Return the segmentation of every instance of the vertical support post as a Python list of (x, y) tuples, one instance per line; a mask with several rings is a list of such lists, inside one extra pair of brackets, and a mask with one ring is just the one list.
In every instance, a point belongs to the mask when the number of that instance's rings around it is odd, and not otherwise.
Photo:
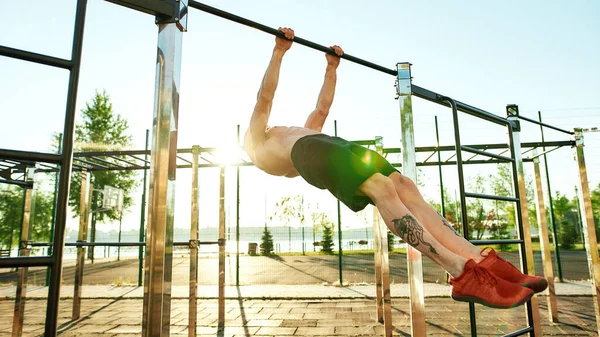
[(87, 0), (77, 0), (71, 57), (73, 65), (70, 72), (63, 132), (62, 149), (58, 186), (58, 191), (55, 214), (56, 215), (55, 228), (53, 235), (53, 246), (52, 263), (48, 289), (48, 295), (46, 309), (45, 336), (57, 336), (58, 322), (58, 312), (60, 297), (60, 290), (62, 279), (62, 269), (67, 215), (73, 152), (77, 91), (78, 85), (82, 50)]
[(198, 270), (198, 250), (199, 246), (198, 237), (199, 211), (198, 201), (199, 197), (198, 168), (198, 159), (200, 148), (197, 144), (192, 147), (192, 179), (191, 214), (191, 222), (189, 248), (190, 248), (190, 263), (189, 286), (189, 303), (188, 336), (191, 337), (196, 337), (197, 307), (197, 292)]
[[(75, 272), (73, 301), (72, 312), (72, 319), (75, 320), (80, 318), (81, 297), (86, 246), (78, 246), (77, 250), (76, 267)], [(89, 212), (87, 187), (88, 175), (87, 170), (83, 169), (81, 172), (81, 178), (80, 201), (79, 205), (80, 211), (79, 225), (78, 238), (77, 243), (85, 243), (87, 236), (87, 220)], [(92, 188), (91, 183), (89, 191), (91, 198)]]
[(385, 321), (384, 317), (383, 292), (382, 267), (382, 259), (381, 248), (382, 250), (381, 238), (382, 236), (380, 232), (381, 227), (380, 223), (381, 217), (376, 207), (373, 206), (373, 223), (372, 227), (373, 233), (373, 248), (374, 254), (375, 274), (376, 296), (376, 317), (378, 322), (382, 323)]
[[(550, 214), (551, 215), (549, 219), (551, 224), (552, 230), (553, 242), (554, 246), (558, 277), (560, 282), (563, 282), (562, 268), (561, 264), (560, 253), (556, 223), (557, 223), (554, 210), (552, 192), (550, 181), (548, 165), (546, 153), (545, 153), (543, 155), (547, 187), (548, 187), (549, 204)], [(542, 143), (543, 145), (545, 141), (544, 134), (544, 127), (540, 125)], [(542, 121), (541, 111), (538, 111), (538, 119), (541, 124)], [(542, 150), (545, 152), (546, 146), (542, 146)]]
[[(184, 28), (177, 25), (184, 20), (180, 18), (176, 23), (158, 23), (158, 42), (155, 91), (155, 105), (153, 123), (153, 137), (151, 155), (149, 204), (148, 215), (148, 228), (146, 238), (146, 255), (142, 336), (147, 337), (156, 337), (169, 336), (170, 328), (173, 237), (176, 167), (177, 138), (179, 103), (179, 92), (182, 42)], [(181, 1), (181, 5), (187, 5), (187, 1)]]
[[(456, 102), (452, 99), (448, 97), (440, 97), (441, 100), (448, 102), (452, 109), (453, 124), (456, 152), (457, 171), (460, 197), (460, 219), (463, 231), (463, 236), (466, 240), (470, 240), (470, 236), (468, 224), (467, 208), (466, 199), (466, 191), (463, 166), (462, 151), (458, 110)], [(469, 313), (471, 333), (472, 336), (477, 336), (477, 327), (475, 306), (474, 302), (469, 302)], [(457, 210), (457, 216), (458, 214), (458, 208)]]
[[(55, 225), (55, 219), (56, 205), (58, 190), (58, 176), (59, 178), (58, 172), (54, 174), (55, 181), (54, 182), (52, 209), (49, 237), (48, 239), (50, 243), (53, 240)], [(62, 140), (63, 136), (61, 132), (58, 137), (57, 153), (61, 155), (62, 149)], [(49, 266), (46, 270), (46, 280), (45, 285), (48, 286), (49, 284), (51, 268)], [(48, 251), (47, 255), (53, 255), (52, 246), (48, 247)], [(12, 241), (12, 232), (11, 234), (11, 243)]]
[(440, 183), (441, 205), (441, 213), (443, 217), (446, 217), (445, 208), (445, 200), (443, 182), (442, 168), (441, 161), (441, 154), (439, 149), (440, 145), (439, 137), (438, 120), (437, 116), (435, 116), (435, 129), (436, 133), (437, 151), (438, 164), (439, 178)]
[[(118, 239), (118, 243), (121, 243), (122, 235), (122, 222), (123, 212), (121, 209), (119, 216), (119, 226)], [(120, 261), (120, 258), (121, 246), (118, 246), (117, 249), (117, 261)]]
[[(338, 262), (339, 278), (340, 286), (343, 286), (343, 278), (342, 257), (343, 252), (342, 249), (342, 235), (341, 218), (341, 214), (340, 203), (339, 199), (336, 199), (337, 207), (338, 232)], [(334, 135), (337, 136), (337, 120), (335, 120), (334, 123)]]
[[(12, 330), (12, 337), (21, 337), (23, 332), (23, 327), (25, 306), (27, 285), (28, 267), (19, 267), (17, 273), (17, 284)], [(30, 225), (32, 209), (32, 205), (34, 196), (34, 188), (25, 188), (24, 199), (24, 209), (19, 248), (19, 256), (29, 256), (31, 247), (29, 242), (30, 234)], [(31, 168), (27, 168), (28, 172)]]
[(218, 240), (219, 252), (219, 264), (218, 287), (218, 331), (223, 332), (225, 321), (225, 250), (226, 246), (225, 231), (225, 221), (226, 223), (225, 214), (225, 167), (222, 163), (220, 167), (220, 184), (219, 207), (219, 236)]
[[(239, 258), (240, 256), (240, 166), (236, 164), (236, 286), (239, 286), (239, 282), (240, 262)], [(240, 126), (238, 123), (237, 128), (237, 142), (238, 148), (240, 145)]]
[[(390, 280), (388, 246), (388, 237), (387, 235), (388, 229), (380, 215), (378, 210), (374, 210), (374, 216), (378, 218), (375, 225), (378, 227), (378, 231), (380, 246), (379, 248), (381, 265), (381, 277), (383, 308), (383, 314), (385, 337), (392, 337), (392, 325), (391, 302)], [(376, 152), (383, 156), (383, 138), (378, 135), (375, 139)]]
[[(145, 232), (146, 201), (147, 195), (146, 193), (147, 189), (147, 169), (144, 169), (143, 176), (143, 188), (141, 204), (141, 212), (139, 232), (139, 243), (144, 242)], [(143, 246), (139, 246), (138, 253), (138, 287), (142, 286), (143, 256), (144, 250)], [(148, 160), (148, 156), (147, 154), (149, 143), (149, 131), (147, 128), (146, 133), (145, 144), (144, 165), (145, 167)]]
[[(416, 182), (417, 178), (416, 161), (412, 107), (412, 83), (410, 63), (397, 63), (397, 78), (396, 82), (397, 98), (399, 101), (401, 125), (401, 137), (402, 145), (401, 149), (403, 160), (403, 175)], [(422, 257), (421, 253), (410, 245), (407, 245), (407, 268), (409, 281), (410, 295), (411, 321), (411, 336), (426, 336), (424, 297), (423, 282)]]
[(549, 318), (551, 322), (559, 322), (557, 306), (557, 301), (555, 291), (553, 267), (548, 235), (547, 216), (544, 198), (544, 194), (540, 170), (540, 161), (535, 148), (533, 151), (534, 161), (535, 189), (537, 198), (536, 209), (541, 250), (544, 275), (548, 283), (548, 296), (547, 301)]
[(598, 254), (597, 235), (594, 220), (585, 160), (584, 151), (584, 144), (583, 133), (581, 128), (574, 129), (576, 142), (575, 155), (578, 164), (579, 188), (580, 209), (582, 216), (582, 224), (584, 231), (585, 247), (587, 256), (590, 278), (592, 281), (592, 296), (594, 304), (597, 329), (600, 334), (600, 263)]
[[(525, 178), (522, 155), (520, 136), (520, 126), (518, 118), (518, 106), (514, 105), (507, 105), (508, 120), (513, 123), (508, 125), (509, 141), (509, 145), (511, 152), (511, 157), (515, 159), (512, 165), (513, 171), (513, 183), (515, 190), (515, 194), (519, 201), (515, 204), (515, 208), (518, 234), (523, 243), (519, 245), (519, 248), (523, 272), (529, 275), (535, 275), (533, 252), (531, 237), (531, 231), (528, 216), (528, 206), (525, 182)], [(538, 298), (535, 296), (530, 299), (525, 310), (529, 325), (533, 327), (532, 336), (542, 336), (540, 317), (539, 313)]]

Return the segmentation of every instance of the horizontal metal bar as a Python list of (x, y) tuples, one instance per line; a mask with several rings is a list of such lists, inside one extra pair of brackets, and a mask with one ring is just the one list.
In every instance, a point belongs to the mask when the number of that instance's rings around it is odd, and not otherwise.
[(463, 150), (480, 155), (490, 157), (509, 162), (514, 162), (514, 159), (509, 157), (503, 156), (474, 148), (467, 146), (462, 145), (461, 148)]
[(561, 132), (572, 135), (574, 135), (574, 132), (558, 128), (548, 124), (531, 119), (520, 115), (516, 115), (517, 118), (527, 121), (531, 123), (539, 125)]
[[(105, 246), (120, 247), (136, 247), (145, 246), (145, 242), (69, 242), (64, 244), (67, 247), (101, 247)], [(31, 246), (34, 247), (49, 247), (53, 246), (53, 243), (32, 243)], [(220, 243), (217, 241), (198, 241), (198, 244), (203, 245), (216, 245)], [(184, 241), (182, 242), (173, 242), (173, 246), (189, 246), (189, 241)]]
[(26, 188), (31, 188), (33, 187), (33, 183), (31, 182), (27, 182), (15, 180), (8, 180), (0, 179), (0, 183), (19, 186)]
[(8, 47), (4, 46), (0, 46), (0, 55), (13, 58), (45, 65), (71, 70), (73, 66), (73, 61), (63, 59), (49, 56)]
[(465, 192), (465, 197), (484, 199), (494, 200), (507, 201), (518, 202), (519, 200), (518, 198), (501, 196), (484, 194)]
[(556, 148), (553, 148), (549, 150), (547, 150), (541, 153), (534, 156), (529, 157), (527, 158), (532, 160), (539, 157), (554, 151), (560, 148), (558, 147), (554, 147)]
[(470, 242), (474, 245), (482, 245), (501, 244), (519, 244), (523, 243), (523, 240), (519, 239), (495, 239), (491, 240), (470, 240)]
[(38, 161), (59, 164), (62, 162), (63, 155), (59, 154), (47, 153), (35, 152), (14, 150), (4, 149), (0, 149), (0, 159), (8, 159), (20, 161), (29, 161), (27, 162)]
[(54, 258), (51, 256), (31, 256), (27, 257), (16, 257), (0, 258), (0, 268), (5, 268), (28, 267), (38, 267), (42, 266), (51, 267), (54, 263)]
[(165, 1), (159, 1), (137, 0), (106, 0), (106, 1), (132, 9), (148, 14), (155, 16), (162, 15), (167, 17), (171, 17), (174, 15), (175, 9), (169, 2)]
[[(507, 119), (483, 110), (479, 109), (458, 101), (456, 101), (457, 107), (458, 110), (479, 118), (501, 125), (510, 125), (513, 123)], [(413, 84), (412, 87), (412, 94), (420, 98), (449, 107), (450, 107), (450, 103), (440, 100), (441, 95)]]
[[(193, 0), (189, 0), (188, 6), (234, 22), (260, 30), (266, 33), (280, 37), (285, 38), (283, 34), (278, 30), (247, 19), (224, 11), (201, 3)], [(341, 58), (345, 59), (349, 61), (396, 77), (398, 71), (378, 65), (344, 53)], [(333, 51), (329, 48), (302, 38), (295, 36), (293, 40), (294, 42), (316, 50), (335, 55)]]
[(367, 145), (376, 145), (375, 140), (353, 140), (352, 143), (353, 143), (364, 146)]
[(512, 337), (524, 335), (533, 331), (533, 327), (528, 327), (505, 335), (502, 337)]

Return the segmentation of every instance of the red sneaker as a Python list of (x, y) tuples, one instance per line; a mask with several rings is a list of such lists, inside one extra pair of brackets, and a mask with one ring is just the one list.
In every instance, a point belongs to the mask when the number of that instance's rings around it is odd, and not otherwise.
[(505, 280), (531, 289), (536, 293), (541, 292), (547, 288), (548, 284), (547, 280), (542, 277), (523, 274), (522, 272), (509, 262), (501, 257), (490, 247), (487, 247), (482, 250), (481, 254), (489, 249), (487, 257), (479, 263), (479, 265), (488, 269), (495, 275)]
[(452, 286), (452, 298), (457, 301), (480, 303), (486, 306), (496, 308), (510, 308), (519, 306), (528, 301), (534, 293), (531, 289), (504, 280), (496, 276), (486, 269), (478, 264), (473, 259), (469, 259), (465, 264), (463, 273), (457, 278), (450, 278), (450, 283)]

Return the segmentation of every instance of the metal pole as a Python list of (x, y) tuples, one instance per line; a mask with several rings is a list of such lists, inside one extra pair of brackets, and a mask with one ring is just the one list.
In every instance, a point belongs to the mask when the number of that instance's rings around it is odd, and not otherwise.
[[(124, 212), (120, 211), (119, 222), (119, 228), (118, 239), (118, 243), (122, 242), (121, 241), (122, 235), (122, 219), (123, 213)], [(120, 261), (120, 254), (121, 248), (119, 245), (117, 248), (117, 261)]]
[[(139, 242), (144, 242), (145, 234), (145, 223), (146, 209), (146, 205), (147, 193), (146, 195), (147, 187), (147, 169), (143, 169), (143, 190), (141, 204), (141, 212), (139, 232)], [(143, 259), (144, 247), (140, 245), (138, 252), (138, 287), (142, 286), (143, 280), (142, 276), (143, 266)], [(149, 144), (149, 131), (147, 128), (146, 132), (145, 145), (145, 151), (144, 158), (145, 162), (149, 161), (147, 153)]]
[(198, 201), (199, 197), (198, 168), (198, 159), (200, 148), (197, 144), (192, 147), (192, 179), (191, 214), (190, 243), (190, 262), (189, 285), (189, 300), (188, 337), (196, 337), (197, 313), (197, 292), (198, 270), (198, 234), (199, 212)]
[(225, 215), (225, 167), (223, 164), (220, 169), (220, 184), (219, 207), (219, 264), (218, 287), (218, 330), (222, 332), (225, 324), (225, 250), (226, 246), (225, 233), (225, 224), (226, 220)]
[(552, 258), (549, 243), (547, 219), (542, 182), (541, 178), (539, 158), (537, 155), (537, 150), (533, 150), (534, 161), (535, 189), (537, 198), (536, 201), (536, 209), (541, 250), (544, 275), (548, 283), (548, 298), (547, 298), (549, 318), (551, 322), (559, 322), (554, 281), (554, 275), (552, 265)]
[(179, 92), (182, 40), (182, 33), (176, 23), (158, 23), (158, 33), (157, 70), (155, 88), (155, 105), (153, 123), (153, 137), (151, 155), (149, 206), (148, 211), (148, 228), (146, 238), (146, 258), (144, 292), (142, 336), (147, 337), (169, 336), (170, 329), (173, 226), (174, 214), (178, 115), (179, 105)]
[[(85, 260), (85, 253), (86, 247), (81, 246), (77, 248), (77, 256), (75, 272), (73, 301), (72, 312), (72, 319), (75, 320), (80, 317), (81, 297), (83, 275), (83, 271)], [(79, 221), (78, 242), (86, 242), (86, 227), (87, 221), (86, 221), (88, 214), (87, 191), (88, 173), (86, 169), (83, 169), (81, 173), (81, 178), (80, 199), (79, 206), (80, 216)], [(91, 195), (91, 188), (90, 193)]]
[[(463, 231), (463, 235), (466, 240), (470, 239), (468, 224), (467, 208), (465, 195), (466, 191), (463, 167), (463, 163), (461, 146), (460, 130), (457, 103), (454, 100), (448, 97), (442, 97), (441, 99), (448, 102), (452, 109), (453, 123), (455, 143), (456, 153), (456, 160), (459, 186), (461, 223)], [(469, 301), (469, 312), (471, 335), (476, 337), (477, 335), (476, 312), (474, 303)], [(456, 191), (455, 196), (456, 198)]]
[[(396, 86), (400, 110), (401, 128), (401, 137), (403, 164), (403, 175), (415, 182), (417, 181), (416, 158), (414, 135), (412, 104), (412, 85), (410, 67), (410, 63), (397, 63), (397, 77)], [(425, 312), (423, 282), (422, 256), (420, 252), (411, 246), (407, 244), (407, 267), (409, 282), (411, 309), (411, 336), (426, 336)]]
[[(380, 245), (379, 249), (381, 265), (381, 276), (383, 311), (383, 316), (385, 336), (390, 337), (392, 336), (392, 325), (391, 302), (390, 280), (388, 246), (388, 237), (387, 235), (388, 229), (378, 211), (374, 209), (374, 213), (377, 218), (376, 225), (378, 228), (378, 234), (380, 237), (379, 241)], [(376, 150), (380, 155), (383, 155), (383, 144), (382, 137), (379, 136), (375, 138)]]
[[(239, 286), (240, 282), (239, 278), (240, 270), (240, 167), (236, 165), (236, 286)], [(237, 128), (237, 145), (240, 146), (240, 126), (238, 123)]]
[(45, 336), (53, 336), (57, 335), (58, 319), (58, 312), (60, 297), (60, 288), (62, 280), (62, 269), (68, 202), (68, 197), (70, 186), (76, 110), (76, 103), (83, 41), (83, 37), (87, 0), (77, 0), (71, 57), (72, 67), (70, 72), (63, 136), (64, 134), (60, 164), (59, 183), (56, 207), (56, 220), (53, 240), (52, 269), (48, 289), (48, 296), (46, 309)]
[[(344, 285), (343, 284), (343, 279), (342, 256), (342, 235), (341, 220), (341, 216), (340, 201), (336, 199), (337, 205), (338, 230), (338, 262), (339, 278), (340, 286)], [(335, 120), (334, 123), (334, 134), (337, 138), (337, 120)]]
[[(544, 165), (546, 177), (546, 181), (548, 189), (550, 216), (549, 220), (552, 228), (552, 234), (556, 260), (557, 270), (558, 277), (560, 282), (563, 282), (563, 277), (561, 263), (560, 254), (556, 224), (557, 223), (554, 210), (553, 203), (552, 191), (550, 183), (549, 172), (547, 158), (546, 153), (543, 154), (544, 161)], [(545, 142), (544, 135), (544, 130), (542, 125), (540, 125), (542, 144), (546, 143)], [(538, 111), (538, 118), (541, 124), (542, 120), (541, 111)], [(543, 144), (542, 149), (545, 153), (545, 147)]]
[[(55, 221), (56, 203), (58, 191), (58, 174), (56, 173), (53, 175), (55, 176), (54, 189), (52, 208), (50, 228), (49, 239), (47, 240), (51, 241), (54, 235)], [(63, 136), (61, 132), (58, 137), (57, 153), (61, 155), (62, 147), (62, 140)], [(46, 268), (46, 280), (45, 285), (48, 286), (49, 284), (51, 268)], [(48, 255), (52, 255), (52, 245), (48, 249)]]
[[(525, 182), (525, 177), (523, 163), (519, 128), (515, 129), (511, 124), (508, 125), (509, 137), (509, 141), (511, 152), (511, 157), (515, 159), (512, 164), (513, 172), (513, 183), (515, 191), (515, 196), (520, 200), (515, 205), (516, 219), (519, 238), (523, 240), (523, 243), (519, 245), (520, 257), (521, 257), (522, 269), (526, 274), (535, 275), (534, 262), (530, 226), (528, 216), (528, 207)], [(541, 336), (542, 332), (539, 312), (538, 299), (535, 295), (529, 301), (525, 310), (529, 325), (532, 328), (531, 335), (536, 336)], [(514, 121), (518, 126), (518, 117), (510, 113), (511, 109), (507, 109), (509, 113), (508, 119)]]
[[(445, 200), (444, 196), (443, 177), (442, 172), (442, 168), (441, 164), (438, 165), (439, 177), (440, 184), (441, 204), (441, 213), (443, 217), (446, 217), (444, 201)], [(440, 143), (439, 138), (438, 119), (436, 115), (435, 117), (435, 122), (436, 140), (438, 149), (435, 151), (437, 151), (438, 163), (441, 163), (441, 154), (439, 150)]]
[(584, 231), (585, 246), (586, 250), (590, 277), (592, 281), (592, 296), (594, 304), (597, 329), (600, 334), (600, 263), (598, 254), (597, 235), (595, 228), (592, 205), (591, 200), (584, 153), (584, 142), (582, 128), (575, 128), (575, 134), (576, 146), (575, 153), (578, 166), (579, 184), (579, 197), (582, 202), (580, 204), (580, 209), (582, 216), (582, 224)]
[(301, 214), (302, 238), (302, 254), (305, 255), (305, 229), (304, 222), (305, 224), (304, 211), (304, 195), (302, 195), (301, 202)]
[[(20, 267), (18, 270), (17, 288), (15, 298), (15, 304), (12, 329), (12, 337), (22, 337), (26, 295), (28, 268), (26, 267)], [(30, 247), (29, 243), (30, 233), (30, 225), (32, 209), (32, 203), (34, 196), (34, 187), (25, 189), (23, 219), (21, 228), (19, 256), (23, 256), (25, 257), (30, 255)]]

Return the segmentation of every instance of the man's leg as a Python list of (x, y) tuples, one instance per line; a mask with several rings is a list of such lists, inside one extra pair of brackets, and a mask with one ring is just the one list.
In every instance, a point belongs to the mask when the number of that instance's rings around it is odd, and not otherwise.
[(360, 186), (359, 191), (371, 198), (375, 204), (389, 229), (396, 235), (431, 259), (447, 271), (454, 277), (458, 277), (462, 272), (466, 259), (454, 253), (439, 242), (430, 233), (410, 211), (401, 200), (396, 191), (393, 180), (379, 173), (377, 173), (372, 176)]
[(448, 221), (444, 218), (428, 203), (424, 199), (413, 181), (397, 172), (394, 172), (388, 177), (393, 181), (396, 192), (402, 202), (408, 209), (431, 234), (436, 239), (444, 246), (454, 253), (459, 255), (466, 259), (474, 259), (477, 263), (484, 259), (479, 248), (472, 244), (457, 232), (454, 229)]
[(506, 281), (492, 274), (486, 269), (480, 266), (472, 259), (466, 259), (450, 250), (440, 243), (413, 215), (399, 197), (393, 179), (379, 173), (375, 173), (360, 186), (359, 191), (370, 197), (377, 207), (389, 229), (396, 235), (431, 259), (453, 276), (451, 281), (452, 287), (452, 296), (455, 300), (481, 303), (491, 307), (508, 308), (520, 305), (530, 299), (534, 291), (517, 284)]

